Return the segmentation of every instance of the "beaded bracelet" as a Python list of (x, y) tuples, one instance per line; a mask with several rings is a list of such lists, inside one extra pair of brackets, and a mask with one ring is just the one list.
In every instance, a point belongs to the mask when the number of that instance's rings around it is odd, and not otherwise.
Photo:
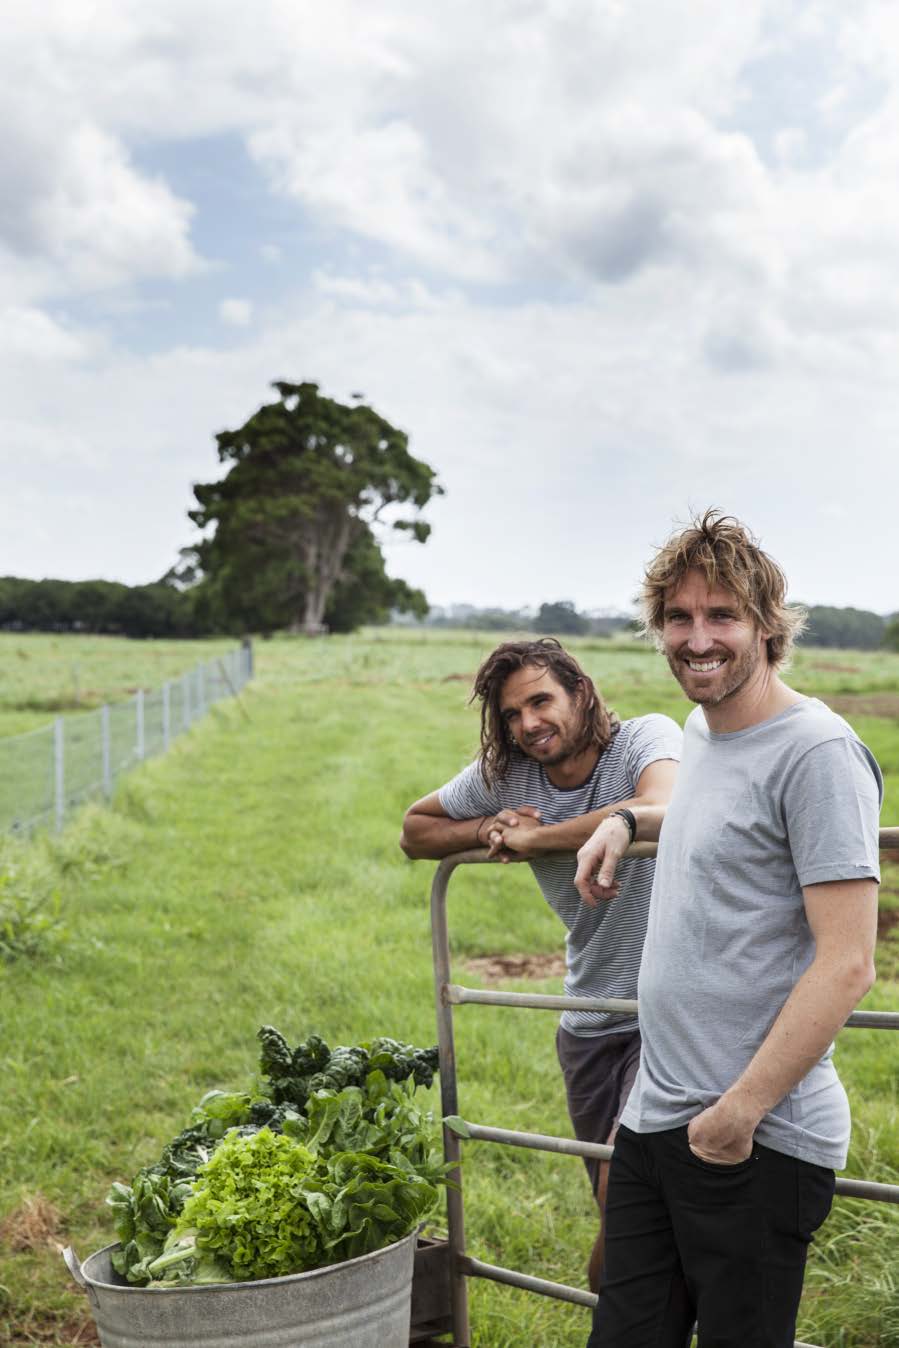
[(625, 822), (628, 828), (630, 836), (630, 844), (633, 844), (636, 838), (637, 830), (637, 822), (634, 814), (628, 808), (622, 808), (615, 811), (609, 816), (610, 818), (621, 817)]

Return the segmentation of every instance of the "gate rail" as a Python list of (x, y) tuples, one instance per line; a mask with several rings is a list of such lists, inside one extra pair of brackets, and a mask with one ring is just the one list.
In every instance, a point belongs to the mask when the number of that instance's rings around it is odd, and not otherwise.
[[(431, 924), (440, 1071), (441, 1105), (444, 1122), (444, 1153), (455, 1187), (447, 1188), (447, 1218), (454, 1348), (471, 1348), (466, 1278), (482, 1278), (585, 1307), (594, 1307), (598, 1297), (587, 1291), (484, 1262), (466, 1254), (461, 1166), (462, 1143), (468, 1139), (581, 1157), (610, 1159), (613, 1147), (561, 1137), (496, 1128), (459, 1117), (453, 1018), (453, 1007), (470, 1004), (533, 1009), (637, 1012), (635, 1000), (583, 998), (502, 992), (470, 988), (451, 982), (449, 939), (447, 917), (447, 893), (450, 877), (459, 865), (493, 863), (484, 849), (454, 853), (441, 861), (434, 876), (431, 891)], [(837, 1195), (899, 1204), (899, 1186), (858, 1179), (837, 1178)], [(899, 1012), (852, 1012), (844, 1027), (899, 1030)], [(880, 830), (880, 850), (899, 850), (899, 826)], [(627, 856), (654, 856), (657, 844), (635, 843), (628, 851)], [(793, 1348), (815, 1348), (798, 1342)]]

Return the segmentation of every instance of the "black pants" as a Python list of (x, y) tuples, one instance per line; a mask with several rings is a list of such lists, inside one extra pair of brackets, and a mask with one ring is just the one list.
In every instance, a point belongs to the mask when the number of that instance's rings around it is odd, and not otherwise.
[(587, 1348), (688, 1348), (693, 1322), (698, 1320), (699, 1348), (792, 1348), (808, 1243), (831, 1209), (835, 1179), (832, 1170), (803, 1162), (756, 1144), (750, 1158), (734, 1166), (717, 1166), (700, 1160), (689, 1150), (686, 1127), (652, 1134), (636, 1134), (622, 1126), (618, 1132), (610, 1173), (607, 1210), (604, 1279)]

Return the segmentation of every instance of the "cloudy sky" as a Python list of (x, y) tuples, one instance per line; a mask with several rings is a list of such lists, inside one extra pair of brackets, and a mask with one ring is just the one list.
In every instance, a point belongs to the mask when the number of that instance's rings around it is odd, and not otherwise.
[(745, 519), (788, 572), (794, 599), (899, 610), (896, 522), (899, 505), (899, 12), (891, 0), (740, 0), (453, 0), (254, 0), (48, 0), (29, 8), (4, 0), (0, 209), (1, 574), (151, 581), (193, 540), (191, 483), (219, 475), (213, 432), (238, 425), (268, 397), (271, 379), (312, 380), (340, 400), (357, 392), (410, 435), (411, 450), (437, 469), (447, 494), (430, 508), (431, 541), (390, 545), (388, 566), (442, 603), (525, 605), (566, 598), (585, 608), (627, 607), (647, 553), (692, 511), (713, 503)]

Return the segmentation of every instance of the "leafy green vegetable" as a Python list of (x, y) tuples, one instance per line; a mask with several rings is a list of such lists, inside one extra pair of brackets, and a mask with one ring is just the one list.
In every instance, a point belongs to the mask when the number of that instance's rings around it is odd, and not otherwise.
[(451, 1115), (446, 1115), (443, 1120), (444, 1125), (453, 1133), (460, 1138), (467, 1139), (472, 1137), (467, 1123), (461, 1116)]
[[(408, 1233), (437, 1199), (437, 1186), (445, 1183), (446, 1168), (435, 1144), (433, 1117), (415, 1102), (415, 1085), (430, 1085), (437, 1065), (437, 1049), (418, 1049), (386, 1038), (332, 1050), (315, 1034), (292, 1050), (278, 1030), (266, 1025), (259, 1032), (264, 1096), (241, 1092), (209, 1091), (192, 1112), (190, 1124), (164, 1147), (158, 1163), (140, 1171), (130, 1186), (114, 1184), (108, 1196), (122, 1248), (113, 1255), (114, 1268), (131, 1282), (161, 1284), (211, 1282), (295, 1272), (376, 1249)], [(255, 1207), (243, 1185), (253, 1175)]]
[(411, 1169), (403, 1169), (363, 1152), (339, 1152), (327, 1158), (290, 1138), (264, 1128), (251, 1136), (229, 1133), (201, 1173), (162, 1254), (147, 1270), (162, 1283), (210, 1275), (210, 1255), (219, 1274), (224, 1267), (235, 1280), (267, 1278), (303, 1271), (376, 1250), (408, 1234), (437, 1201), (438, 1189)]
[(362, 1087), (368, 1074), (373, 1069), (381, 1070), (390, 1080), (402, 1081), (411, 1077), (417, 1085), (430, 1087), (438, 1064), (438, 1048), (419, 1049), (388, 1038), (380, 1038), (352, 1047), (339, 1046), (331, 1051), (320, 1037), (312, 1035), (291, 1052), (282, 1035), (270, 1026), (263, 1026), (258, 1033), (261, 1046), (261, 1073), (267, 1080), (266, 1093), (276, 1105), (291, 1104), (302, 1111), (310, 1095), (319, 1090), (340, 1090), (349, 1086)]
[(122, 1248), (112, 1254), (113, 1268), (130, 1282), (141, 1283), (148, 1279), (147, 1266), (160, 1254), (190, 1192), (190, 1181), (176, 1181), (166, 1174), (145, 1170), (137, 1174), (130, 1187), (114, 1182), (106, 1201), (115, 1213), (116, 1229)]

